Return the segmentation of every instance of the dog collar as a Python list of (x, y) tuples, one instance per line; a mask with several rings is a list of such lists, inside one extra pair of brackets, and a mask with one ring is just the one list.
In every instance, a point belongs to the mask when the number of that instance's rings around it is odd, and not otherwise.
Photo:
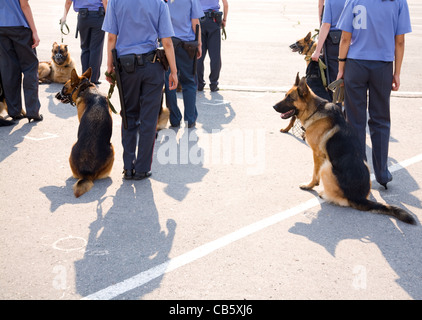
[[(84, 78), (80, 83), (79, 85), (74, 88), (69, 96), (68, 95), (69, 102), (72, 106), (76, 106), (76, 102), (74, 101), (73, 100), (73, 95), (79, 88), (79, 90), (78, 94), (87, 88), (91, 85), (91, 83), (88, 78)], [(84, 87), (83, 86), (84, 84), (88, 84)]]

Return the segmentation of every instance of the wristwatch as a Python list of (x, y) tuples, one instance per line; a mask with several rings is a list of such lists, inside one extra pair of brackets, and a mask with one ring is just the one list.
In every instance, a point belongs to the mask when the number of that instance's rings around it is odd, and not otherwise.
[(338, 57), (338, 61), (340, 62), (344, 62), (348, 59), (346, 58), (342, 58)]

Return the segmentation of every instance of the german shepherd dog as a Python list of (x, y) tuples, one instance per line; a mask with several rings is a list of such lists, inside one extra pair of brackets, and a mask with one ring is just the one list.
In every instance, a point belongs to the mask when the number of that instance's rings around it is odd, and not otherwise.
[(114, 148), (110, 141), (112, 134), (112, 119), (110, 109), (105, 96), (97, 91), (96, 87), (90, 80), (92, 71), (90, 67), (82, 76), (78, 76), (74, 68), (71, 73), (71, 78), (65, 84), (62, 89), (56, 96), (61, 102), (76, 105), (79, 120), (78, 139), (72, 148), (69, 160), (71, 169), (74, 177), (78, 180), (73, 187), (75, 197), (79, 197), (92, 188), (94, 180), (105, 178), (110, 174), (114, 161)]
[[(8, 110), (4, 92), (2, 84), (1, 75), (0, 76), (0, 114), (4, 111), (8, 112)], [(10, 126), (15, 124), (15, 122), (13, 121), (7, 120), (0, 116), (0, 126)], [(22, 109), (22, 116), (24, 117), (26, 116), (26, 112)]]
[(284, 99), (276, 104), (274, 108), (285, 119), (295, 116), (299, 119), (306, 130), (306, 140), (313, 152), (314, 167), (312, 179), (309, 183), (300, 185), (302, 190), (309, 190), (318, 185), (321, 178), (324, 190), (319, 196), (332, 203), (342, 206), (349, 206), (362, 211), (369, 211), (389, 215), (409, 224), (416, 224), (415, 218), (401, 208), (382, 204), (368, 200), (371, 185), (369, 168), (364, 160), (364, 155), (360, 154), (356, 134), (346, 121), (340, 109), (334, 104), (317, 96), (308, 86), (304, 77), (300, 80), (298, 72), (294, 86), (286, 94)]
[[(5, 110), (7, 110), (7, 106), (6, 104), (5, 97), (1, 81), (1, 76), (0, 79), (0, 114)], [(0, 126), (9, 126), (14, 124), (14, 122), (4, 119), (0, 116)]]
[[(322, 98), (327, 100), (331, 100), (331, 98), (324, 86), (321, 77), (321, 71), (319, 67), (319, 63), (311, 59), (312, 55), (315, 51), (317, 44), (312, 38), (311, 31), (305, 37), (296, 41), (296, 42), (289, 46), (292, 52), (297, 52), (301, 55), (304, 55), (307, 66), (306, 73), (306, 81), (308, 85), (313, 91), (317, 95)], [(280, 132), (287, 133), (293, 126), (296, 120), (296, 116), (292, 116), (290, 120), (289, 125), (285, 128), (280, 130)]]
[(157, 132), (165, 128), (166, 128), (167, 124), (169, 120), (170, 115), (170, 111), (169, 106), (167, 100), (166, 102), (166, 106), (164, 106), (164, 96), (165, 90), (163, 87), (161, 98), (161, 105), (159, 113), (159, 116), (156, 129)]
[(76, 68), (74, 60), (72, 59), (68, 50), (68, 46), (64, 44), (58, 45), (55, 41), (53, 44), (51, 61), (47, 62), (40, 62), (38, 67), (39, 81), (41, 83), (46, 83), (48, 84), (53, 82), (58, 83), (64, 83), (70, 79), (72, 70)]

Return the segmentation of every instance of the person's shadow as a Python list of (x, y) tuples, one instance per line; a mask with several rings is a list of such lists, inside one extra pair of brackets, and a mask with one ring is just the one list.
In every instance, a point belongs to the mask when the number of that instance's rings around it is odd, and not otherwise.
[(76, 115), (77, 111), (76, 107), (75, 107), (70, 104), (65, 104), (61, 102), (57, 99), (55, 97), (58, 92), (60, 92), (64, 84), (52, 83), (45, 86), (49, 86), (44, 91), (51, 94), (47, 96), (48, 102), (48, 111), (52, 114), (59, 118), (64, 119), (68, 119)]
[[(157, 138), (153, 166), (153, 173), (152, 179), (168, 184), (164, 190), (167, 194), (178, 201), (182, 201), (187, 195), (190, 189), (188, 185), (202, 181), (203, 177), (208, 173), (209, 169), (204, 168), (204, 149), (198, 146), (199, 139), (196, 133), (196, 129), (181, 128), (176, 130), (170, 129), (160, 130)], [(184, 130), (180, 135), (179, 130)]]
[(203, 130), (211, 134), (213, 130), (223, 130), (223, 125), (228, 124), (235, 118), (236, 114), (229, 101), (224, 100), (224, 97), (218, 92), (212, 92), (209, 100), (202, 91), (201, 92), (197, 97), (198, 118), (197, 122), (202, 123)]
[[(28, 135), (34, 125), (26, 123), (17, 130), (13, 130), (17, 125), (10, 126), (0, 127), (0, 142), (1, 146), (0, 151), (0, 162), (1, 162), (18, 150), (18, 145), (24, 141), (26, 135)], [(25, 118), (19, 121), (27, 121)]]
[[(113, 199), (113, 205), (107, 212), (103, 212), (101, 205), (97, 206), (97, 219), (91, 223), (88, 241), (84, 256), (81, 260), (75, 262), (76, 282), (76, 291), (84, 297), (121, 282), (161, 264), (169, 260), (168, 255), (172, 247), (176, 226), (176, 222), (172, 219), (168, 219), (164, 228), (160, 224), (150, 180), (146, 180), (130, 182), (124, 180)], [(124, 299), (137, 299), (159, 287), (162, 277), (162, 275), (128, 292), (123, 293), (113, 298)]]
[[(420, 255), (422, 244), (422, 235), (420, 223), (416, 226), (409, 225), (389, 217), (337, 206), (323, 202), (320, 210), (312, 219), (310, 223), (297, 222), (289, 231), (290, 233), (303, 236), (325, 248), (332, 256), (336, 257), (336, 249), (341, 240), (352, 239), (359, 240), (363, 242), (376, 244), (386, 260), (397, 275), (397, 283), (414, 299), (422, 299), (422, 262)], [(381, 197), (389, 204), (397, 206), (409, 211), (403, 204), (405, 203), (410, 207), (422, 208), (421, 201), (411, 194), (418, 187), (416, 182), (405, 169), (403, 169), (394, 173), (394, 180), (404, 182), (399, 185), (391, 184), (388, 190), (380, 190)], [(371, 266), (371, 257), (368, 257), (367, 263)], [(371, 195), (370, 200), (375, 200)], [(312, 192), (317, 196), (316, 192)]]

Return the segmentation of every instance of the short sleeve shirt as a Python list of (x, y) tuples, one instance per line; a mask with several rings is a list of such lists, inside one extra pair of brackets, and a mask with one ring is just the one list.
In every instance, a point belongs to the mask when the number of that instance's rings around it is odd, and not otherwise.
[(109, 0), (103, 25), (101, 30), (117, 35), (116, 49), (118, 56), (129, 54), (145, 54), (158, 48), (158, 39), (170, 37), (174, 36), (174, 33), (170, 17), (168, 5), (163, 0)]
[(219, 0), (200, 0), (200, 1), (203, 11), (219, 11), (220, 7), (219, 2)]
[(72, 0), (73, 2), (73, 7), (76, 12), (79, 12), (79, 9), (85, 8), (89, 10), (90, 11), (96, 11), (101, 7), (103, 7), (103, 4), (101, 0)]
[(192, 28), (192, 19), (198, 19), (205, 15), (200, 4), (199, 0), (176, 0), (174, 1), (168, 1), (168, 4), (170, 11), (171, 18), (175, 34), (175, 36), (183, 41), (193, 41), (195, 38), (195, 34)]
[(325, 0), (324, 11), (322, 22), (324, 23), (328, 23), (331, 25), (330, 30), (338, 30), (337, 28), (337, 24), (344, 7), (346, 0)]
[(20, 6), (20, 0), (0, 0), (0, 27), (19, 27), (24, 26), (22, 27), (30, 28)]
[(338, 28), (344, 31), (352, 33), (352, 37), (350, 46), (347, 57), (354, 59), (385, 61), (389, 62), (394, 61), (395, 53), (395, 36), (411, 32), (412, 31), (408, 5), (406, 0), (383, 1), (381, 0), (347, 0), (344, 8), (338, 23)]

